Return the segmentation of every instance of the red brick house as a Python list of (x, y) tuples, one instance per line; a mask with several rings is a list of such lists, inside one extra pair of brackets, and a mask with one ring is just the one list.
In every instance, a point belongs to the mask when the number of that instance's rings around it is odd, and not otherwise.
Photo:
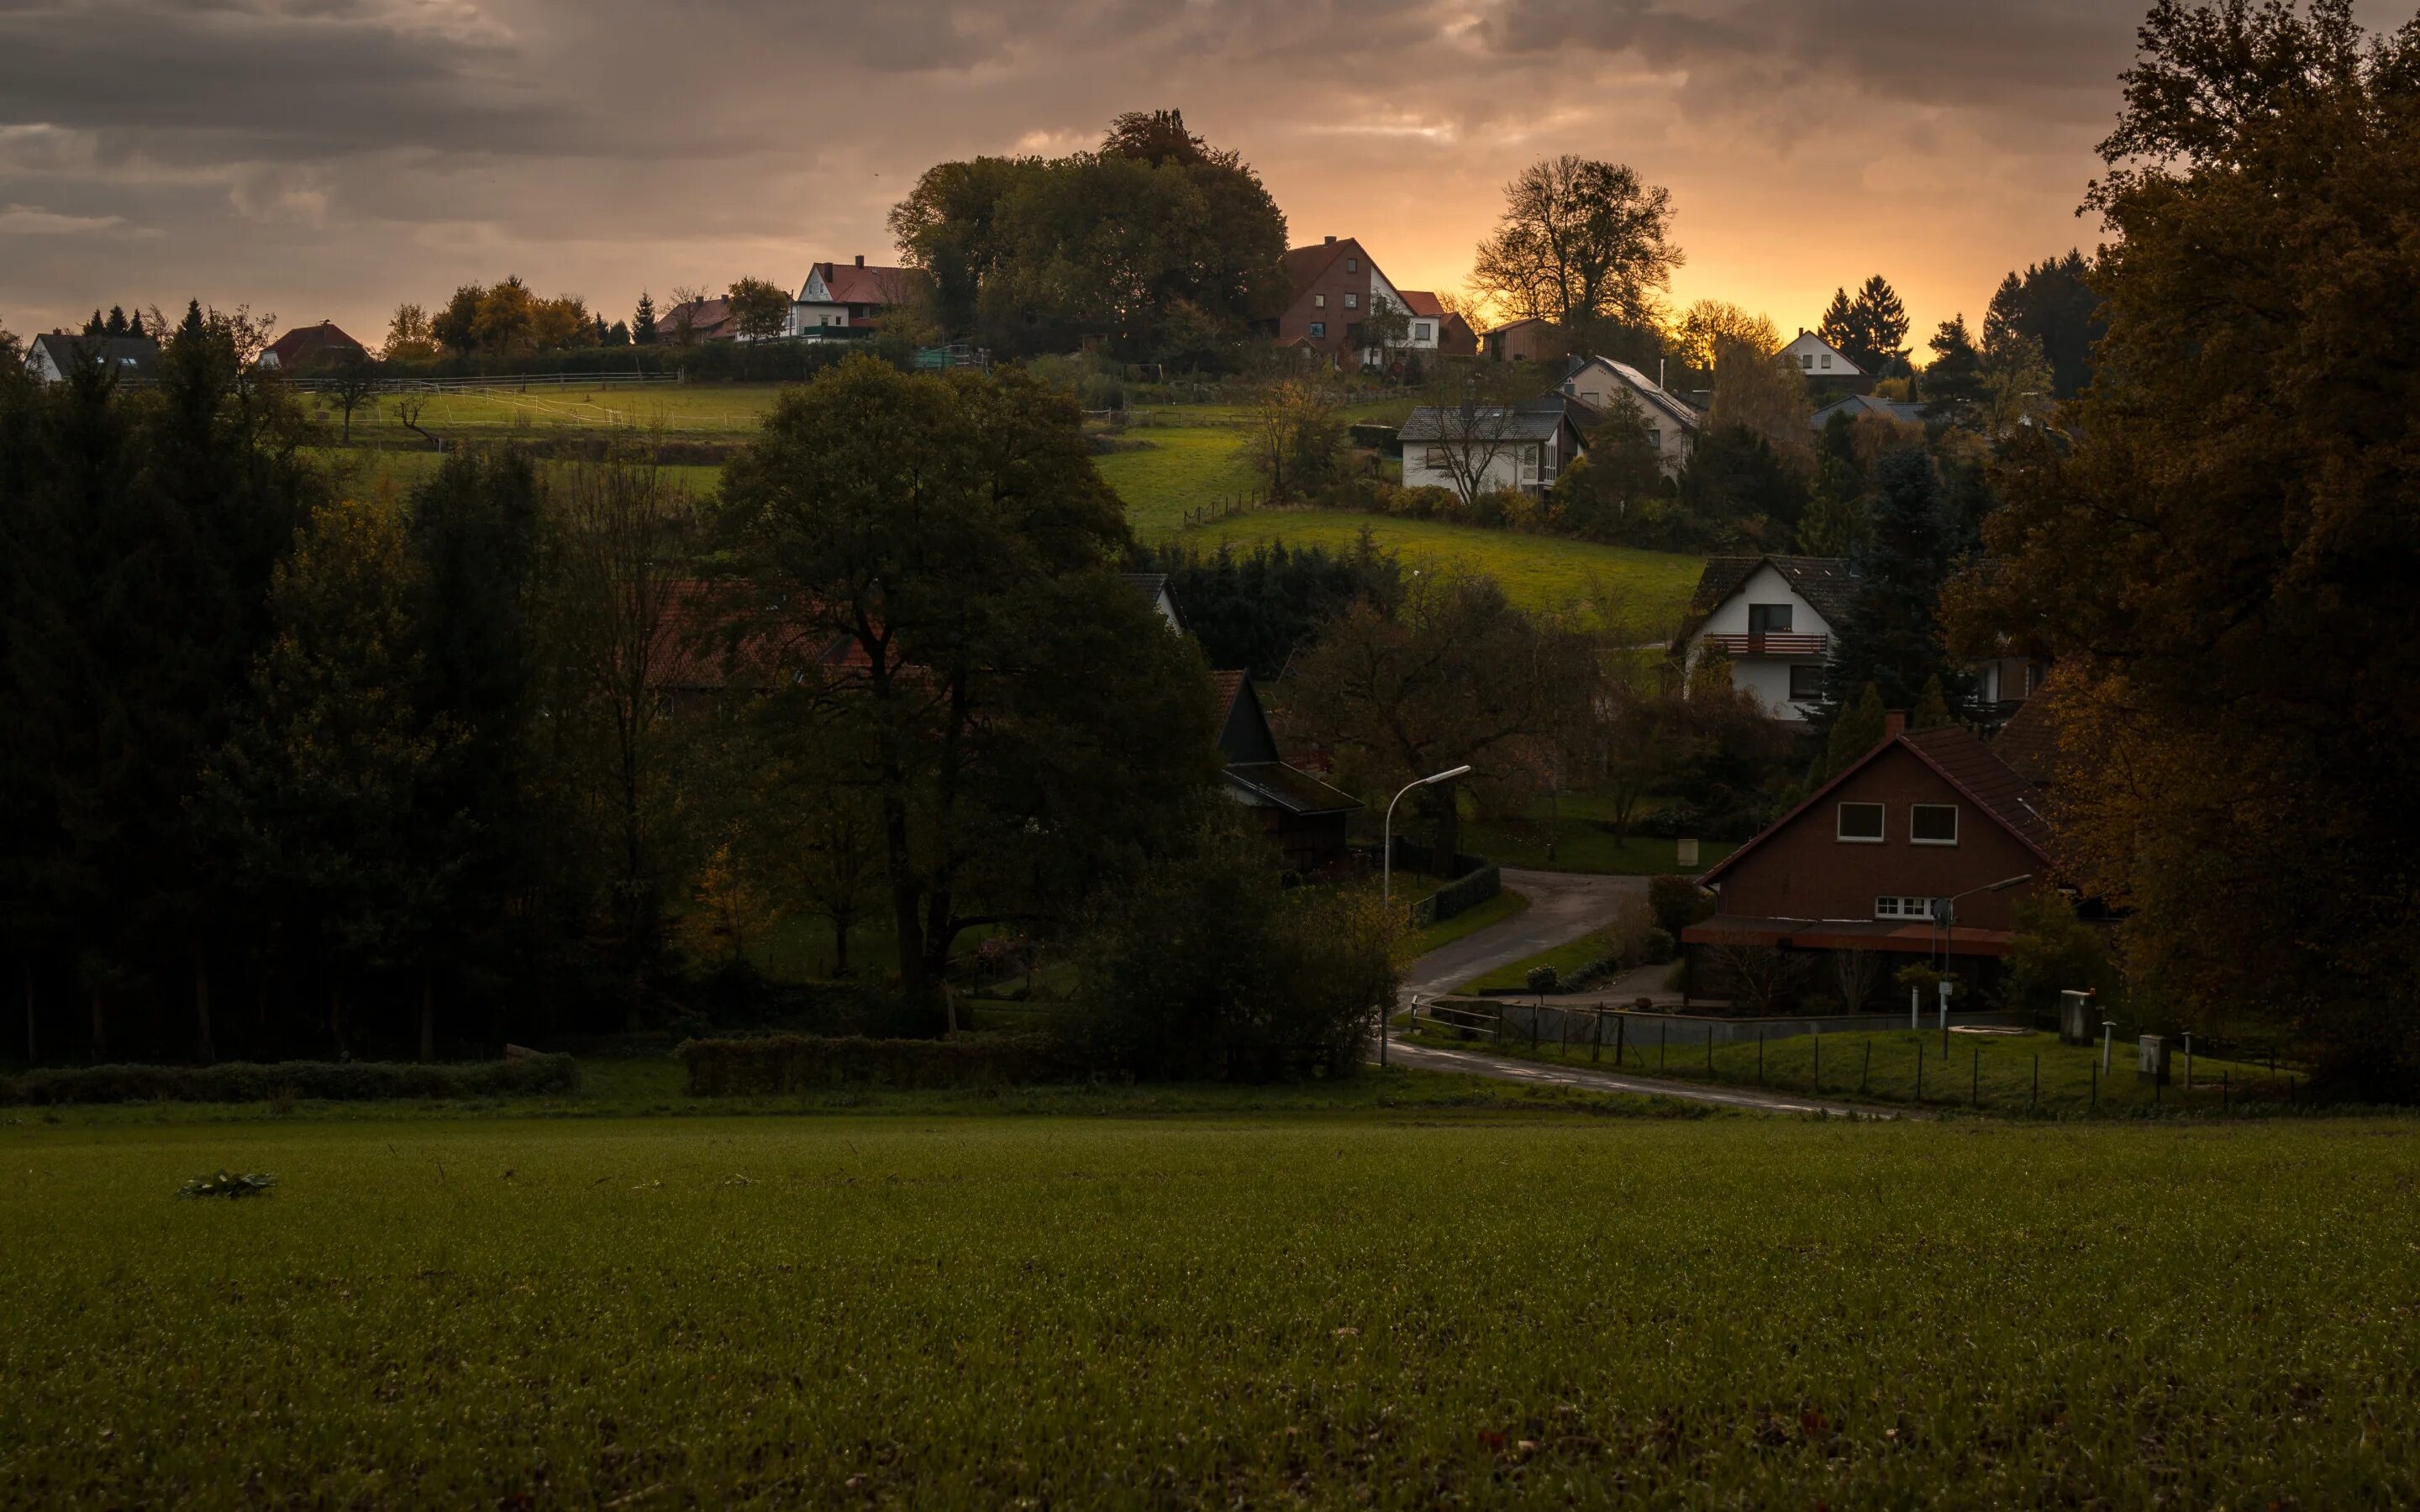
[(1289, 287), (1289, 301), (1271, 332), (1279, 346), (1342, 366), (1357, 366), (1379, 356), (1360, 345), (1361, 322), (1375, 309), (1390, 306), (1406, 316), (1403, 338), (1388, 347), (1389, 358), (1417, 354), (1470, 355), (1477, 350), (1477, 338), (1462, 316), (1448, 314), (1433, 290), (1397, 290), (1356, 239), (1328, 237), (1321, 244), (1290, 250), (1281, 261)]
[[(1954, 725), (1911, 732), (1893, 714), (1885, 741), (1698, 880), (1719, 895), (1718, 914), (1683, 933), (1694, 991), (1707, 996), (1729, 996), (1745, 952), (1799, 958), (1809, 968), (1835, 952), (1864, 951), (1881, 957), (1878, 982), (1909, 961), (1938, 957), (1978, 986), (1994, 980), (2009, 950), (2019, 902), (2055, 884), (2048, 827), (2027, 780), (1967, 730)], [(1811, 992), (1832, 992), (1831, 973), (1802, 972)], [(1949, 918), (1939, 918), (1943, 900), (1956, 900)]]

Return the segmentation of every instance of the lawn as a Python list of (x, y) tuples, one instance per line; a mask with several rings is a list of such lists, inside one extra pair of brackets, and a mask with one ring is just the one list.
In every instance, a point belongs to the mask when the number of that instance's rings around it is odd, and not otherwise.
[[(2420, 1128), (2409, 1122), (2095, 1127), (1276, 1113), (1219, 1118), (801, 1118), (8, 1125), (0, 1273), (12, 1315), (0, 1352), (0, 1502), (9, 1505), (1034, 1506), (1344, 1504), (2384, 1506), (2420, 1499)], [(178, 1202), (179, 1182), (218, 1166), (276, 1174), (266, 1197)]]
[[(436, 474), (443, 458), (424, 444), (414, 446), (356, 446), (350, 449), (326, 447), (313, 453), (344, 483), (364, 490), (383, 485), (406, 491)], [(667, 479), (681, 484), (699, 499), (709, 498), (719, 487), (723, 469), (708, 465), (665, 465), (659, 469)], [(541, 460), (539, 467), (559, 471), (576, 464)]]
[(1507, 993), (1525, 990), (1529, 970), (1542, 966), (1554, 968), (1559, 980), (1566, 980), (1591, 964), (1606, 958), (1612, 945), (1600, 932), (1552, 948), (1524, 960), (1497, 968), (1459, 986), (1457, 993)]
[(1437, 924), (1406, 934), (1397, 943), (1395, 954), (1399, 961), (1407, 962), (1519, 915), (1531, 905), (1528, 897), (1508, 888), (1483, 903)]
[[(446, 392), (426, 395), (419, 424), (426, 430), (451, 435), (463, 431), (485, 436), (540, 436), (619, 427), (677, 439), (737, 439), (756, 430), (783, 385), (697, 383), (612, 386), (535, 385), (525, 390), (496, 388)], [(352, 427), (357, 438), (392, 439), (408, 437), (393, 396), (382, 396), (376, 407), (356, 411)]]
[[(2175, 1055), (2172, 1084), (2161, 1088), (2137, 1079), (2132, 1042), (2114, 1045), (2109, 1076), (2096, 1076), (2099, 1049), (2061, 1045), (2054, 1033), (1950, 1033), (1945, 1038), (1937, 1029), (1830, 1033), (1710, 1044), (1698, 1025), (1643, 1016), (1629, 1019), (1620, 1037), (1609, 1018), (1599, 1047), (1509, 1041), (1493, 1048), (1520, 1057), (1614, 1067), (1619, 1053), (1621, 1066), (1680, 1080), (1753, 1087), (1879, 1103), (2070, 1116), (2142, 1114), (2159, 1109), (2217, 1113), (2237, 1109), (2271, 1109), (2290, 1100), (2297, 1077), (2286, 1068), (2197, 1057), (2191, 1092), (2183, 1087), (2184, 1059)], [(1459, 1043), (1449, 1032), (1439, 1032), (1435, 1043)]]
[(1138, 536), (1147, 541), (1158, 541), (1184, 530), (1187, 511), (1224, 507), (1251, 492), (1255, 483), (1238, 453), (1242, 436), (1234, 428), (1206, 421), (1202, 424), (1130, 426), (1118, 440), (1129, 448), (1095, 456), (1096, 469), (1125, 503), (1128, 522)]
[(1230, 517), (1185, 532), (1178, 539), (1207, 551), (1230, 541), (1241, 548), (1267, 540), (1348, 549), (1366, 527), (1380, 546), (1396, 550), (1411, 564), (1459, 567), (1493, 576), (1514, 600), (1528, 608), (1557, 609), (1584, 603), (1606, 607), (1641, 638), (1662, 638), (1675, 625), (1702, 572), (1702, 559), (1481, 527), (1328, 510), (1264, 510)]

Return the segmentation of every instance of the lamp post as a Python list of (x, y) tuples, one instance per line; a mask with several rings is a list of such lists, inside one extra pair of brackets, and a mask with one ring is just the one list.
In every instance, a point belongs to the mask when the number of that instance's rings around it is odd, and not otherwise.
[(1469, 773), (1471, 768), (1467, 764), (1415, 780), (1404, 786), (1390, 801), (1386, 813), (1382, 833), (1382, 902), (1391, 905), (1391, 815), (1402, 798), (1416, 789), (1444, 782)]
[(1945, 980), (1954, 964), (1954, 937), (1955, 903), (1962, 898), (1979, 893), (2004, 891), (2033, 880), (2033, 873), (2026, 873), (1969, 889), (1943, 900), (1937, 911), (1944, 945), (1942, 966)]

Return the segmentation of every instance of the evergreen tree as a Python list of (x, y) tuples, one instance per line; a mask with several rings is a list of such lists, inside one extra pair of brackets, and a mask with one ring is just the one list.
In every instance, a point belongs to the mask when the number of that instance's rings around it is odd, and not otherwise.
[(1953, 414), (1978, 402), (1982, 394), (1981, 356), (1962, 314), (1941, 324), (1929, 344), (1934, 359), (1922, 372), (1920, 393), (1939, 411), (1945, 409)]
[(1885, 739), (1886, 711), (1877, 686), (1868, 683), (1855, 702), (1839, 709), (1833, 718), (1821, 763), (1812, 779), (1817, 786), (1843, 771)]
[(1909, 718), (1909, 728), (1919, 730), (1949, 725), (1952, 721), (1940, 675), (1936, 672), (1928, 678)]
[(633, 345), (644, 346), (655, 345), (658, 340), (656, 310), (649, 294), (643, 290), (630, 322), (630, 339)]
[(600, 346), (607, 345), (611, 340), (611, 329), (601, 312), (595, 315), (593, 321), (594, 344)]
[(627, 347), (632, 344), (630, 330), (626, 322), (616, 320), (612, 325), (606, 334), (604, 345), (615, 347)]
[(128, 333), (131, 337), (141, 338), (147, 335), (140, 310), (130, 316)]
[(1888, 708), (1907, 709), (1914, 703), (1929, 678), (1938, 675), (1953, 701), (1964, 702), (1967, 680), (1947, 663), (1935, 621), (1939, 593), (1950, 563), (1949, 542), (1941, 515), (1938, 479), (1931, 458), (1920, 448), (1907, 447), (1885, 455), (1876, 467), (1876, 493), (1869, 511), (1870, 537), (1854, 561), (1856, 582), (1854, 598), (1838, 640), (1835, 657), (1827, 671), (1828, 701), (1838, 704), (1867, 683), (1874, 684)]
[(1862, 285), (1854, 304), (1854, 320), (1869, 360), (1859, 363), (1869, 374), (1881, 373), (1904, 363), (1909, 322), (1902, 302), (1890, 285), (1879, 274), (1873, 275)]
[(1854, 307), (1846, 288), (1838, 288), (1818, 327), (1817, 333), (1821, 339), (1862, 366), (1863, 333), (1858, 325)]
[(121, 306), (112, 305), (103, 326), (103, 335), (112, 338), (123, 337), (129, 334), (127, 318)]
[(96, 307), (82, 332), (85, 337), (101, 337), (107, 334), (106, 322), (100, 310)]

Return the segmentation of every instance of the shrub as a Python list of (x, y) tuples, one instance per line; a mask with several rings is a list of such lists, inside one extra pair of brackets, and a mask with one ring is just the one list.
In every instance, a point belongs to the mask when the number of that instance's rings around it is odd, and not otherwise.
[(284, 1102), (298, 1098), (347, 1101), (468, 1097), (568, 1092), (579, 1087), (578, 1066), (568, 1055), (536, 1055), (501, 1060), (460, 1064), (295, 1061), (273, 1063), (230, 1062), (209, 1066), (120, 1064), (33, 1071), (0, 1082), (0, 1103), (35, 1104), (156, 1102), (228, 1103)]
[(1424, 928), (1452, 918), (1497, 896), (1501, 890), (1500, 868), (1492, 863), (1482, 863), (1475, 870), (1442, 887), (1412, 908), (1415, 928)]
[(1676, 936), (1660, 925), (1648, 931), (1643, 942), (1639, 964), (1661, 964), (1673, 961), (1677, 949)]
[(1687, 927), (1713, 916), (1715, 905), (1714, 897), (1689, 878), (1670, 875), (1661, 875), (1652, 878), (1648, 889), (1649, 903), (1656, 925), (1673, 941), (1677, 941)]
[(1556, 991), (1559, 983), (1559, 976), (1555, 967), (1546, 964), (1529, 969), (1525, 975), (1525, 984), (1530, 992), (1543, 995)]
[(1011, 1085), (1065, 1079), (1072, 1070), (1048, 1035), (1024, 1034), (934, 1040), (780, 1035), (748, 1039), (712, 1039), (685, 1041), (675, 1053), (688, 1069), (687, 1091), (698, 1097), (780, 1094), (840, 1086), (875, 1085), (901, 1088), (944, 1088)]

